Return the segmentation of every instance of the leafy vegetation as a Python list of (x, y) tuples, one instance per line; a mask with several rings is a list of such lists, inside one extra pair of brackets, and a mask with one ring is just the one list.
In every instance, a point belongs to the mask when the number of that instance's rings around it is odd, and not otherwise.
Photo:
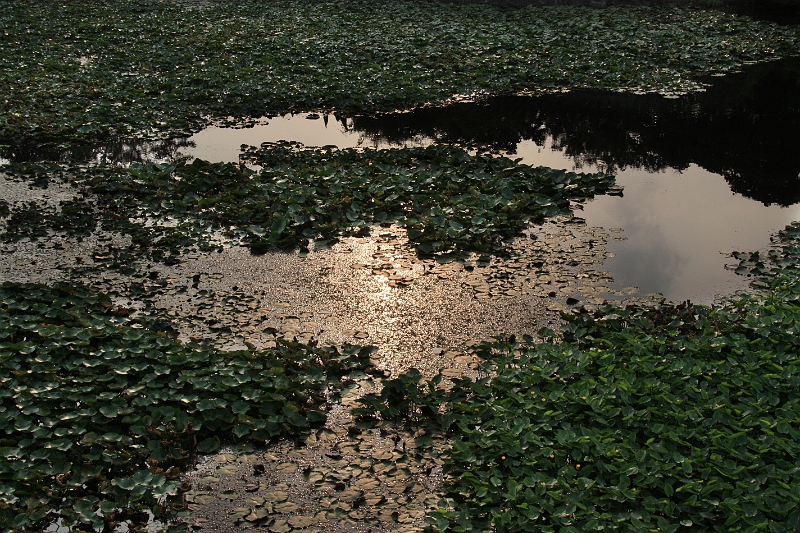
[(613, 186), (614, 176), (599, 174), (579, 174), (540, 167), (536, 168), (489, 154), (471, 155), (463, 149), (443, 146), (420, 148), (358, 151), (353, 149), (308, 148), (286, 143), (247, 149), (244, 157), (263, 168), (258, 174), (238, 165), (200, 161), (172, 166), (149, 164), (145, 166), (64, 168), (55, 164), (12, 165), (5, 168), (7, 174), (35, 182), (42, 173), (54, 179), (61, 175), (87, 191), (87, 199), (64, 201), (58, 209), (24, 204), (11, 209), (3, 239), (10, 240), (46, 235), (48, 227), (55, 231), (90, 232), (98, 218), (103, 229), (131, 234), (134, 248), (167, 262), (175, 261), (182, 248), (197, 245), (208, 249), (215, 230), (238, 236), (254, 253), (277, 247), (306, 247), (308, 242), (366, 230), (369, 224), (396, 223), (406, 227), (410, 240), (422, 254), (468, 251), (501, 251), (503, 239), (518, 235), (530, 222), (569, 211), (570, 201), (584, 200)]
[(712, 308), (687, 303), (653, 307), (608, 308), (591, 315), (570, 315), (560, 335), (546, 330), (539, 334), (555, 338), (541, 343), (503, 339), (482, 345), (477, 353), (483, 358), (482, 379), (457, 378), (449, 391), (413, 385), (402, 402), (376, 395), (363, 399), (364, 411), (393, 417), (392, 405), (421, 406), (455, 436), (446, 469), (450, 477), (447, 505), (428, 516), (437, 531), (499, 531), (567, 532), (589, 531), (788, 532), (800, 528), (800, 434), (797, 427), (800, 420), (800, 279), (797, 268), (800, 251), (800, 223), (794, 223), (780, 234), (780, 245), (771, 257), (792, 262), (777, 264), (766, 279), (768, 294), (740, 294)]
[[(46, 1), (9, 3), (0, 13), (0, 148), (10, 152), (23, 143), (91, 141), (112, 135), (162, 139), (198, 130), (210, 122), (246, 123), (251, 118), (294, 111), (331, 110), (341, 113), (388, 111), (495, 93), (553, 91), (583, 87), (671, 94), (701, 88), (696, 76), (730, 71), (747, 62), (798, 54), (797, 30), (716, 13), (655, 9), (528, 8), (509, 12), (486, 6), (380, 0), (195, 2), (148, 0)], [(591, 316), (570, 316), (566, 329), (550, 343), (503, 339), (481, 347), (480, 380), (455, 379), (453, 389), (441, 389), (442, 375), (420, 387), (417, 372), (386, 382), (382, 393), (363, 398), (360, 414), (436, 422), (453, 433), (447, 504), (428, 517), (433, 527), (451, 531), (639, 531), (796, 531), (800, 525), (797, 372), (799, 225), (786, 229), (768, 267), (759, 256), (742, 254), (741, 272), (754, 272), (770, 294), (736, 297), (713, 309), (687, 305), (603, 310)], [(0, 292), (0, 527), (37, 530), (55, 524), (112, 530), (121, 522), (134, 528), (148, 520), (148, 510), (160, 518), (183, 489), (177, 475), (197, 454), (215, 452), (221, 443), (262, 443), (280, 435), (296, 435), (324, 422), (324, 392), (341, 384), (341, 375), (368, 367), (371, 347), (323, 348), (282, 341), (266, 352), (224, 352), (205, 346), (180, 344), (159, 322), (122, 316), (106, 298), (82, 287), (3, 284)], [(236, 165), (207, 163), (121, 167), (44, 164), (4, 166), (3, 172), (42, 187), (55, 178), (74, 184), (79, 195), (56, 206), (0, 201), (6, 240), (49, 237), (54, 231), (81, 237), (102, 229), (131, 237), (125, 249), (110, 248), (107, 267), (129, 266), (132, 256), (174, 263), (185, 248), (212, 249), (225, 239), (238, 239), (256, 252), (275, 247), (300, 247), (379, 224), (401, 224), (421, 254), (502, 250), (504, 239), (519, 234), (530, 221), (553, 216), (613, 185), (612, 177), (536, 169), (503, 158), (446, 147), (361, 152), (280, 144), (247, 150), (243, 159), (263, 167), (258, 173)]]
[(222, 352), (204, 346), (179, 344), (171, 334), (155, 329), (156, 323), (134, 321), (117, 315), (108, 298), (79, 286), (50, 286), (7, 284), (0, 286), (0, 482), (0, 527), (34, 531), (60, 520), (61, 526), (89, 525), (99, 530), (118, 522), (146, 523), (148, 509), (158, 518), (180, 491), (179, 468), (190, 462), (196, 454), (216, 451), (221, 441), (263, 443), (278, 436), (298, 434), (325, 422), (324, 395), (330, 387), (339, 387), (341, 376), (370, 366), (371, 347), (344, 346), (340, 350), (279, 341), (276, 348), (262, 352)]
[(742, 275), (757, 275), (752, 284), (755, 287), (768, 290), (777, 284), (780, 289), (779, 281), (785, 275), (796, 276), (800, 267), (800, 225), (794, 223), (781, 231), (773, 241), (778, 244), (767, 253), (766, 262), (758, 252), (734, 252), (733, 256), (741, 261), (735, 271)]
[(73, 2), (46, 0), (13, 2), (0, 12), (0, 88), (0, 141), (12, 145), (22, 136), (30, 140), (94, 139), (110, 134), (166, 137), (199, 129), (210, 120), (242, 119), (292, 111), (335, 110), (346, 114), (389, 111), (445, 101), (458, 96), (578, 88), (582, 87), (669, 93), (698, 89), (697, 76), (736, 69), (746, 62), (798, 54), (797, 29), (753, 21), (717, 12), (624, 7), (599, 10), (569, 7), (534, 7), (506, 11), (491, 6), (384, 0), (304, 0), (215, 2), (100, 0)]

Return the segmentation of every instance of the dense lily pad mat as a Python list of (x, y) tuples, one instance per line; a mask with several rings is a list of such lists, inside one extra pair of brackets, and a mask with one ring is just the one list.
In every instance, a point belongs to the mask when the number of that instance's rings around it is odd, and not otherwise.
[(744, 63), (797, 53), (797, 29), (752, 21), (717, 12), (632, 8), (604, 9), (556, 7), (503, 10), (484, 5), (457, 6), (444, 3), (385, 0), (328, 1), (310, 0), (203, 2), (147, 0), (93, 0), (81, 3), (46, 0), (7, 3), (0, 14), (0, 139), (11, 145), (19, 135), (42, 139), (90, 139), (110, 133), (171, 136), (176, 132), (198, 129), (210, 119), (253, 117), (299, 110), (328, 109), (348, 113), (392, 111), (466, 95), (582, 87), (669, 92), (697, 89), (693, 76), (728, 71)]
[(272, 248), (307, 247), (309, 242), (367, 230), (367, 224), (396, 223), (407, 228), (409, 239), (422, 254), (471, 251), (502, 251), (503, 240), (520, 234), (529, 223), (569, 211), (571, 201), (584, 200), (613, 186), (614, 176), (602, 174), (580, 174), (527, 165), (489, 154), (473, 155), (460, 148), (433, 146), (426, 148), (371, 150), (308, 148), (286, 143), (247, 149), (245, 159), (264, 167), (257, 173), (236, 165), (201, 161), (173, 166), (151, 164), (124, 169), (117, 167), (67, 167), (39, 164), (8, 165), (3, 172), (35, 183), (43, 177), (66, 179), (88, 192), (86, 199), (63, 202), (58, 210), (28, 203), (10, 209), (4, 241), (46, 235), (48, 230), (88, 234), (98, 219), (104, 229), (133, 235), (132, 246), (157, 257), (170, 262), (183, 248), (194, 246), (209, 247), (215, 231), (224, 232), (257, 252)]
[[(478, 353), (485, 361), (482, 380), (459, 379), (451, 391), (413, 386), (420, 376), (401, 377), (383, 393), (363, 399), (364, 411), (398, 416), (397, 408), (430, 415), (455, 433), (447, 465), (449, 504), (428, 517), (432, 527), (440, 531), (557, 532), (615, 531), (710, 532), (796, 532), (800, 526), (800, 282), (796, 266), (769, 277), (770, 294), (738, 295), (714, 308), (684, 304), (647, 308), (607, 309), (590, 316), (573, 316), (555, 340), (538, 344), (507, 339), (482, 346)], [(781, 233), (782, 245), (776, 256), (798, 258), (800, 222)]]
[(339, 350), (281, 341), (275, 349), (262, 352), (221, 352), (207, 347), (178, 344), (171, 335), (116, 317), (108, 299), (80, 287), (5, 284), (0, 287), (0, 527), (30, 530), (45, 528), (60, 517), (62, 525), (89, 524), (101, 530), (104, 523), (147, 520), (146, 509), (160, 517), (169, 501), (181, 491), (178, 472), (198, 452), (215, 452), (221, 441), (264, 442), (281, 435), (299, 433), (325, 422), (324, 391), (339, 384), (342, 375), (368, 367), (371, 348), (346, 346)]

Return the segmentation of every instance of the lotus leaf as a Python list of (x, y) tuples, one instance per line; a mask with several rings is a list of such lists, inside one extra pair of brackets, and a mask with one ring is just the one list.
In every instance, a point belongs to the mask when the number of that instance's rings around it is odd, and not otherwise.
[(0, 139), (12, 151), (21, 135), (44, 141), (97, 138), (117, 134), (133, 134), (139, 137), (173, 137), (175, 133), (194, 131), (211, 122), (317, 109), (351, 113), (367, 113), (404, 109), (457, 97), (584, 87), (674, 94), (702, 87), (696, 76), (731, 71), (745, 63), (798, 53), (797, 30), (712, 11), (623, 7), (600, 10), (560, 6), (505, 10), (492, 6), (382, 0), (312, 0), (215, 2), (211, 3), (106, 0), (72, 3), (45, 0), (34, 4), (12, 3), (0, 13), (0, 26), (7, 28), (0, 60), (1, 85), (5, 87)]
[[(263, 168), (258, 173), (230, 164), (214, 164), (199, 160), (183, 165), (134, 165), (129, 169), (107, 167), (71, 169), (54, 166), (80, 186), (88, 186), (98, 196), (90, 208), (107, 228), (131, 235), (134, 244), (124, 254), (140, 254), (170, 263), (176, 262), (182, 249), (211, 247), (209, 227), (226, 231), (257, 254), (271, 248), (306, 248), (313, 242), (350, 234), (362, 234), (365, 224), (396, 223), (406, 227), (409, 238), (421, 254), (443, 254), (474, 251), (504, 253), (504, 240), (519, 235), (530, 223), (570, 211), (570, 201), (585, 200), (608, 189), (614, 182), (613, 176), (598, 174), (578, 174), (527, 165), (488, 153), (471, 154), (460, 148), (437, 146), (410, 149), (366, 150), (303, 147), (295, 143), (276, 143), (246, 149), (243, 157)], [(29, 233), (27, 226), (9, 226), (0, 238), (13, 240)], [(33, 177), (31, 165), (14, 165), (10, 170), (19, 177)], [(43, 212), (38, 223), (60, 219), (60, 209)], [(130, 266), (122, 255), (104, 264), (115, 269)], [(127, 341), (137, 341), (143, 333), (133, 328), (124, 334)], [(126, 186), (133, 175), (143, 179), (135, 191)], [(575, 186), (566, 192), (555, 180), (568, 179)], [(216, 197), (213, 207), (206, 207), (202, 199)], [(117, 373), (130, 372), (129, 366), (115, 365)], [(106, 352), (105, 359), (118, 358), (117, 351)], [(184, 238), (180, 244), (173, 239), (178, 233)], [(170, 366), (161, 366), (167, 374)]]

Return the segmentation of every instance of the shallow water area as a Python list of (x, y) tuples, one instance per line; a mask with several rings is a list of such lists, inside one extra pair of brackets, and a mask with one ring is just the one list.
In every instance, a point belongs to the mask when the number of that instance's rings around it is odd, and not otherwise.
[(262, 119), (258, 124), (242, 128), (211, 126), (187, 139), (192, 148), (180, 151), (183, 155), (215, 162), (238, 162), (242, 145), (258, 146), (264, 142), (274, 142), (283, 140), (299, 142), (307, 146), (321, 146), (332, 145), (341, 148), (367, 148), (378, 149), (382, 148), (424, 146), (433, 141), (423, 136), (406, 140), (395, 142), (379, 138), (371, 138), (352, 128), (352, 120), (338, 117), (334, 115), (320, 115), (313, 112)]

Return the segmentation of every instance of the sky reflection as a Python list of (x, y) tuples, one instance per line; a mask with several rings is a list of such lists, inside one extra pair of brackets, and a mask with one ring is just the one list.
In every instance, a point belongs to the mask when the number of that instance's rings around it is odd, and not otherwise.
[(227, 162), (238, 162), (241, 144), (257, 146), (264, 142), (272, 142), (283, 140), (299, 142), (307, 146), (319, 146), (334, 145), (340, 148), (354, 148), (358, 147), (381, 148), (404, 146), (420, 146), (432, 142), (423, 138), (418, 141), (412, 140), (396, 143), (367, 138), (364, 134), (347, 129), (347, 123), (338, 122), (332, 115), (309, 120), (308, 114), (299, 114), (265, 119), (266, 123), (247, 128), (236, 129), (212, 126), (196, 134), (188, 140), (196, 146), (184, 152), (192, 156), (210, 161)]
[(625, 187), (625, 197), (600, 196), (587, 203), (581, 215), (592, 225), (623, 228), (624, 241), (610, 240), (608, 247), (617, 256), (606, 261), (605, 265), (612, 273), (618, 286), (634, 285), (646, 292), (660, 292), (670, 299), (710, 303), (715, 295), (729, 293), (746, 286), (746, 279), (724, 268), (737, 262), (729, 256), (732, 251), (752, 251), (768, 247), (770, 235), (786, 226), (791, 221), (800, 219), (800, 204), (788, 207), (768, 206), (731, 192), (724, 178), (694, 165), (681, 172), (670, 170), (655, 174), (633, 169), (618, 172), (617, 182)]
[[(724, 268), (736, 262), (728, 255), (734, 251), (752, 251), (769, 247), (771, 235), (792, 221), (800, 219), (800, 203), (789, 207), (770, 206), (733, 192), (723, 177), (693, 164), (681, 171), (671, 168), (654, 172), (629, 167), (617, 173), (617, 182), (625, 188), (624, 197), (601, 196), (587, 203), (579, 214), (591, 226), (624, 229), (609, 238), (608, 249), (616, 255), (603, 264), (615, 279), (615, 287), (637, 286), (643, 293), (659, 293), (674, 301), (690, 300), (701, 303), (712, 303), (716, 295), (727, 294), (747, 287), (748, 280)], [(373, 134), (367, 136), (332, 118), (311, 120), (304, 115), (270, 118), (268, 123), (245, 129), (209, 128), (191, 138), (194, 148), (182, 149), (186, 155), (213, 161), (237, 162), (242, 144), (254, 145), (281, 140), (294, 140), (309, 146), (335, 145), (341, 148), (360, 147), (384, 148), (399, 145), (381, 139)], [(554, 138), (548, 137), (541, 141), (521, 140), (510, 157), (520, 157), (525, 164), (589, 172), (602, 171), (602, 162), (584, 165), (579, 155), (569, 155), (554, 148)], [(418, 136), (401, 142), (400, 146), (418, 146), (431, 143), (432, 139)]]

